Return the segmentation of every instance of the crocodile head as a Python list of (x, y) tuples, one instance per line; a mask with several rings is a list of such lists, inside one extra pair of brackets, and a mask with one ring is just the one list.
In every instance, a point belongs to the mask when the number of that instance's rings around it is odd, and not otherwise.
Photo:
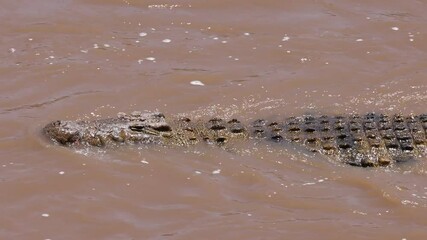
[(125, 143), (162, 143), (166, 137), (170, 137), (172, 130), (169, 124), (165, 121), (165, 116), (161, 113), (146, 113), (134, 112), (129, 115), (119, 113), (117, 118), (113, 118), (90, 121), (55, 121), (48, 124), (44, 127), (43, 132), (46, 136), (55, 142), (62, 145), (82, 145), (103, 146), (109, 143), (114, 143), (118, 144)]

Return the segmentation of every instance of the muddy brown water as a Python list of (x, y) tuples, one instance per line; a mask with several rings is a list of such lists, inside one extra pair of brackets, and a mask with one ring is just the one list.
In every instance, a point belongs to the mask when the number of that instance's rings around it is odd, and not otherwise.
[[(332, 0), (308, 1), (249, 0), (245, 1), (150, 1), (114, 0), (12, 1), (2, 0), (0, 11), (0, 208), (0, 239), (310, 239), (425, 239), (427, 235), (427, 176), (425, 159), (394, 168), (366, 169), (344, 166), (315, 154), (308, 154), (290, 146), (250, 142), (242, 143), (231, 151), (201, 144), (190, 148), (174, 148), (133, 146), (116, 149), (69, 149), (52, 144), (40, 135), (40, 129), (50, 121), (58, 119), (96, 119), (134, 110), (161, 111), (167, 115), (182, 114), (195, 118), (236, 117), (247, 122), (260, 117), (278, 116), (282, 117), (312, 113), (338, 114), (375, 112), (415, 114), (427, 113), (427, 5), (425, 1), (336, 1)], [(193, 85), (191, 81), (199, 81), (205, 85)]]

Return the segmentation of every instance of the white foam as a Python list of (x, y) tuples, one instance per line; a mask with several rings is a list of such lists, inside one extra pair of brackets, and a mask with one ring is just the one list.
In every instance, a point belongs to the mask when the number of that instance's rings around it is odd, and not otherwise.
[(290, 39), (290, 37), (286, 35), (282, 38), (282, 41), (289, 41)]
[(202, 82), (198, 80), (194, 80), (189, 83), (192, 85), (200, 86), (204, 86), (206, 85)]

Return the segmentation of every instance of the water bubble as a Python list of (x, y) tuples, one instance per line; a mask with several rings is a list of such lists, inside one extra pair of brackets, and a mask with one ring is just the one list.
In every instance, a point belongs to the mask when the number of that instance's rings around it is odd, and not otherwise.
[(142, 37), (149, 35), (145, 32), (140, 32), (139, 35), (141, 37)]

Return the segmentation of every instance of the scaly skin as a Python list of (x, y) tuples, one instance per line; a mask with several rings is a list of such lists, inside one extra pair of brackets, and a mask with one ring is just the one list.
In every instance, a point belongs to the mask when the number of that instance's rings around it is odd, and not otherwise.
[(128, 144), (155, 144), (187, 146), (201, 142), (208, 142), (223, 145), (231, 141), (238, 141), (250, 138), (267, 139), (276, 142), (288, 141), (301, 145), (311, 151), (320, 153), (351, 165), (367, 167), (372, 166), (385, 166), (397, 162), (404, 162), (427, 154), (426, 146), (427, 114), (416, 116), (406, 116), (398, 115), (390, 116), (372, 113), (361, 116), (357, 115), (345, 116), (312, 116), (292, 117), (280, 122), (257, 120), (247, 126), (235, 119), (228, 121), (217, 118), (213, 118), (206, 122), (200, 121), (192, 121), (187, 118), (174, 118), (167, 121), (164, 115), (160, 113), (147, 113), (133, 112), (130, 116), (120, 112), (116, 118), (88, 121), (56, 121), (49, 124), (43, 129), (44, 134), (57, 143), (67, 146), (89, 145), (98, 147)]

